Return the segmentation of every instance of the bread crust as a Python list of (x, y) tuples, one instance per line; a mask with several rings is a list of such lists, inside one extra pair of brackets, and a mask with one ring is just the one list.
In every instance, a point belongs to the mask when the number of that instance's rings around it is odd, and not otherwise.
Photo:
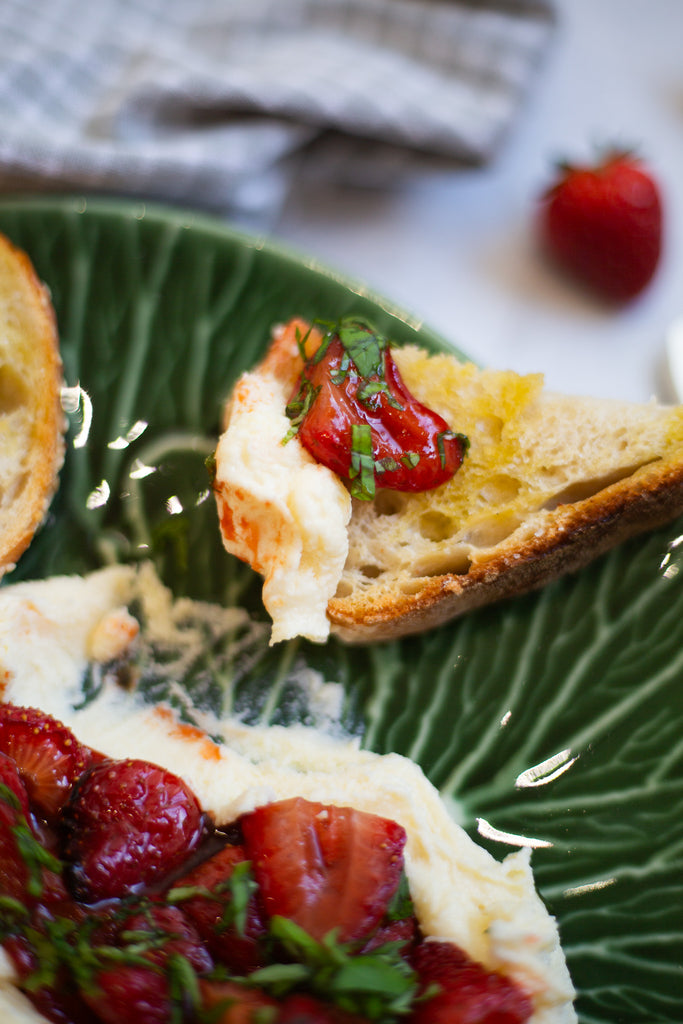
[(39, 279), (29, 257), (6, 237), (0, 233), (0, 370), (5, 376), (0, 392), (0, 421), (4, 421), (3, 443), (8, 455), (16, 456), (12, 465), (5, 467), (0, 498), (0, 576), (11, 569), (28, 546), (44, 518), (58, 484), (58, 474), (63, 462), (65, 418), (61, 404), (62, 367), (56, 318), (49, 291)]
[(583, 501), (561, 505), (545, 516), (543, 528), (522, 542), (513, 538), (498, 547), (493, 557), (473, 563), (466, 573), (441, 575), (415, 580), (417, 592), (365, 600), (361, 597), (334, 598), (327, 604), (332, 633), (350, 644), (390, 640), (431, 629), (476, 608), (540, 588), (562, 575), (578, 570), (611, 548), (633, 536), (665, 524), (683, 513), (683, 459), (656, 461)]

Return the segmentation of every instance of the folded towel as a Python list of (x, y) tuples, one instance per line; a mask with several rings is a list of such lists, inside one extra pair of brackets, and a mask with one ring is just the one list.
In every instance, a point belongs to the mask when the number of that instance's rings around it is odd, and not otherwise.
[(288, 159), (325, 134), (468, 161), (486, 161), (495, 152), (520, 106), (554, 23), (552, 9), (544, 0), (196, 0), (3, 0), (0, 10), (0, 188), (86, 189), (130, 194), (233, 211), (273, 205), (286, 187)]

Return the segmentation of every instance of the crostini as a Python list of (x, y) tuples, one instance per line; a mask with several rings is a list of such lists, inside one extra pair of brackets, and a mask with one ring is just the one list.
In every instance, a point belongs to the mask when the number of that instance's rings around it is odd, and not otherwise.
[[(226, 407), (225, 427), (216, 452), (215, 491), (224, 546), (264, 575), (263, 602), (273, 621), (273, 642), (297, 635), (324, 642), (330, 631), (350, 643), (384, 640), (428, 629), (475, 608), (540, 587), (561, 574), (576, 570), (626, 538), (670, 521), (683, 511), (683, 408), (566, 396), (546, 392), (541, 375), (482, 369), (448, 354), (431, 355), (413, 345), (395, 349), (369, 326), (355, 320), (315, 328), (297, 319), (275, 330), (268, 354), (260, 365), (240, 378)], [(427, 409), (439, 422), (429, 453), (412, 427), (403, 435), (399, 424), (415, 404)], [(392, 361), (357, 369), (354, 359), (362, 333)], [(422, 472), (431, 457), (453, 471), (431, 478)], [(360, 434), (348, 409), (349, 388), (354, 388), (356, 422), (364, 425)], [(328, 355), (341, 338), (343, 366)], [(387, 430), (399, 447), (382, 447)], [(401, 387), (392, 387), (397, 371)]]

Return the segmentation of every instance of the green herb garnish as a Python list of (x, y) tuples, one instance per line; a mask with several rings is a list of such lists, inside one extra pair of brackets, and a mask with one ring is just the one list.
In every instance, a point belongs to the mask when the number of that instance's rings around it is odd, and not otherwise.
[(384, 1021), (407, 1015), (415, 1002), (418, 991), (418, 977), (401, 954), (403, 943), (397, 942), (386, 943), (367, 953), (357, 953), (352, 943), (339, 943), (333, 929), (319, 943), (292, 921), (275, 915), (270, 922), (270, 933), (287, 955), (287, 962), (275, 963), (254, 972), (245, 980), (248, 984), (264, 989), (276, 998), (282, 998), (295, 989), (300, 987), (348, 1012), (358, 1014), (372, 1021)]
[(210, 453), (205, 460), (205, 466), (209, 476), (210, 484), (213, 488), (215, 481), (217, 469), (217, 465), (215, 453)]
[(351, 485), (350, 491), (352, 496), (361, 500), (373, 500), (375, 493), (375, 466), (373, 458), (372, 437), (371, 427), (367, 424), (351, 424), (351, 463), (349, 474)]
[(290, 401), (285, 410), (287, 416), (291, 422), (291, 426), (282, 440), (281, 444), (285, 444), (297, 434), (320, 390), (320, 386), (314, 386), (308, 378), (302, 375), (297, 395)]
[(355, 318), (345, 318), (340, 321), (336, 332), (344, 349), (348, 353), (356, 367), (359, 376), (366, 379), (373, 376), (384, 377), (384, 353), (389, 345), (386, 338), (378, 333), (370, 324)]
[(387, 403), (397, 410), (402, 411), (405, 407), (393, 397), (385, 380), (377, 381), (366, 381), (358, 387), (356, 394), (358, 401), (362, 404), (371, 409), (377, 408), (378, 402), (378, 396), (384, 395)]

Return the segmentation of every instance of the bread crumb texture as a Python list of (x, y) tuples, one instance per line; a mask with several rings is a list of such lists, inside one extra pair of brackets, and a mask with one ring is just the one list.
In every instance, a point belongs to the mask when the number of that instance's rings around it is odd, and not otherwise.
[(683, 459), (683, 408), (555, 395), (544, 391), (540, 374), (522, 376), (510, 371), (483, 370), (445, 355), (432, 356), (411, 346), (392, 351), (406, 384), (416, 397), (445, 417), (453, 430), (467, 434), (471, 445), (460, 472), (438, 489), (421, 493), (379, 492), (374, 502), (354, 502), (349, 538), (349, 554), (331, 610), (341, 612), (347, 599), (364, 603), (366, 612), (371, 604), (420, 592), (425, 577), (465, 574), (508, 551), (520, 550), (547, 530), (559, 508), (586, 501), (617, 482), (637, 475), (653, 464)]

